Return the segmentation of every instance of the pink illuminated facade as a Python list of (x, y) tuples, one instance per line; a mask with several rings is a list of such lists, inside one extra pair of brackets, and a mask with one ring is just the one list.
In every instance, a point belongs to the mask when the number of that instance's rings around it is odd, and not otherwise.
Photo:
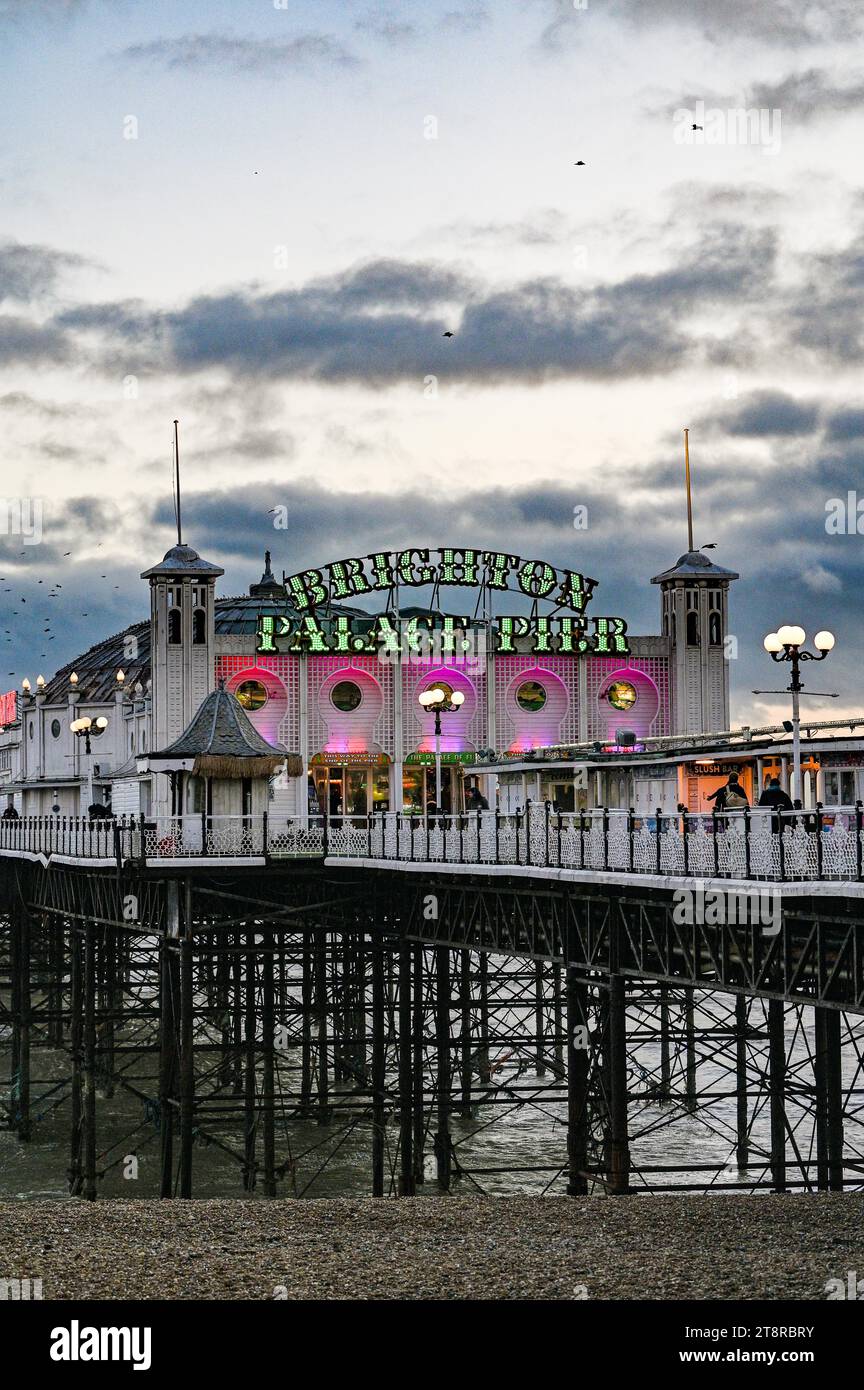
[[(142, 755), (173, 744), (221, 677), (266, 743), (300, 756), (290, 762), (302, 775), (279, 775), (261, 791), (275, 815), (300, 815), (321, 809), (352, 814), (426, 807), (436, 791), (436, 717), (421, 705), (419, 696), (436, 687), (456, 697), (440, 718), (441, 807), (461, 810), (468, 785), (476, 785), (492, 805), (499, 791), (494, 762), (538, 749), (566, 750), (573, 745), (630, 748), (651, 737), (710, 732), (728, 728), (728, 590), (737, 575), (693, 551), (652, 581), (660, 587), (661, 632), (634, 637), (621, 617), (593, 616), (595, 580), (539, 561), (475, 550), (407, 551), (351, 559), (278, 582), (267, 563), (261, 580), (238, 598), (215, 596), (222, 570), (180, 543), (143, 575), (151, 591), (150, 619), (99, 643), (22, 700), (16, 806), (32, 814), (59, 808), (72, 814), (96, 801), (109, 801), (118, 814), (169, 815), (168, 779), (138, 766)], [(104, 718), (106, 731), (87, 759), (67, 731), (71, 711)], [(182, 812), (195, 815), (205, 809), (200, 778), (188, 776)], [(406, 588), (432, 588), (426, 606), (405, 606)], [(474, 605), (475, 617), (454, 616)]]
[[(466, 784), (475, 784), (491, 799), (495, 780), (482, 769), (490, 750), (509, 754), (595, 740), (606, 745), (678, 733), (725, 727), (728, 717), (728, 666), (723, 653), (729, 580), (737, 577), (694, 553), (660, 579), (666, 631), (656, 636), (627, 636), (628, 651), (619, 655), (539, 653), (535, 650), (489, 651), (479, 627), (468, 630), (468, 653), (442, 653), (433, 633), (428, 652), (376, 653), (293, 651), (261, 652), (255, 635), (215, 631), (215, 672), (240, 699), (257, 729), (269, 740), (301, 753), (305, 777), (275, 788), (272, 797), (286, 813), (317, 807), (350, 813), (424, 806), (433, 795), (434, 719), (419, 703), (419, 694), (437, 685), (463, 694), (461, 707), (442, 716), (439, 748), (443, 767), (442, 802), (445, 810), (463, 805)], [(267, 568), (263, 582), (277, 609), (288, 600)], [(679, 610), (683, 616), (676, 631), (670, 616)]]

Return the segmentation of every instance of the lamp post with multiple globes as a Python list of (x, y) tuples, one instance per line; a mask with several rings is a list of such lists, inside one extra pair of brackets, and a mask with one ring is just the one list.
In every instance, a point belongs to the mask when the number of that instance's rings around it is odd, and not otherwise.
[(419, 694), (419, 702), (425, 711), (435, 715), (435, 761), (436, 783), (436, 806), (441, 810), (441, 751), (440, 747), (441, 731), (441, 714), (458, 710), (464, 702), (465, 697), (463, 692), (450, 690), (436, 686)]
[(798, 798), (803, 803), (801, 779), (800, 728), (800, 694), (803, 688), (800, 676), (800, 663), (809, 660), (824, 660), (835, 645), (834, 635), (828, 630), (819, 631), (813, 639), (818, 655), (803, 649), (806, 636), (804, 629), (796, 625), (784, 625), (764, 638), (763, 646), (774, 662), (791, 662), (791, 678), (788, 690), (792, 697), (793, 771), (791, 794), (793, 802)]
[(71, 732), (78, 738), (83, 738), (85, 742), (85, 751), (88, 756), (91, 752), (91, 731), (96, 730), (100, 733), (107, 727), (109, 720), (104, 716), (99, 716), (95, 721), (86, 715), (72, 721), (69, 726)]

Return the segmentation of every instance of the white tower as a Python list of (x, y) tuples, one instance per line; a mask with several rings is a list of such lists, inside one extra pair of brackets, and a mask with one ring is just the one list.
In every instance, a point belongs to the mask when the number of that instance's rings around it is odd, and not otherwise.
[(700, 551), (694, 550), (681, 556), (674, 567), (652, 578), (651, 582), (661, 586), (662, 604), (662, 633), (670, 640), (672, 720), (673, 734), (685, 734), (719, 731), (729, 728), (729, 659), (732, 654), (727, 645), (729, 584), (740, 576), (714, 563)]
[(169, 550), (161, 563), (142, 573), (141, 577), (149, 580), (151, 595), (151, 660), (152, 700), (151, 749), (161, 749), (171, 743), (185, 730), (204, 699), (214, 688), (215, 669), (214, 612), (216, 579), (225, 573), (222, 569), (204, 560), (189, 546), (179, 543)]

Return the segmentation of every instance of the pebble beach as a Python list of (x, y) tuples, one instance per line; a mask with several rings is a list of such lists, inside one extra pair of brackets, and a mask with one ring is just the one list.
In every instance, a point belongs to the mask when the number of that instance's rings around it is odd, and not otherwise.
[(825, 1299), (825, 1282), (864, 1268), (864, 1194), (546, 1198), (339, 1199), (255, 1201), (25, 1201), (0, 1203), (0, 1279), (41, 1278), (43, 1299), (326, 1300), (437, 1299), (675, 1300)]

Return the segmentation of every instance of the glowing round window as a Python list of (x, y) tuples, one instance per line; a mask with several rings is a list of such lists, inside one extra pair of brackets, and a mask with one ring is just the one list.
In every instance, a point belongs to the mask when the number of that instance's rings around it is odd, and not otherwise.
[(335, 708), (341, 712), (350, 713), (356, 710), (362, 702), (362, 693), (359, 687), (352, 681), (339, 681), (333, 688), (330, 694), (331, 701)]
[(637, 691), (631, 683), (626, 681), (617, 681), (612, 683), (606, 694), (607, 701), (616, 709), (624, 711), (631, 709), (637, 700)]
[(248, 680), (241, 683), (237, 688), (234, 693), (237, 700), (246, 711), (257, 710), (267, 702), (268, 696), (265, 686), (257, 680)]
[(545, 706), (547, 699), (546, 689), (537, 681), (527, 681), (520, 685), (516, 692), (515, 698), (520, 709), (530, 713), (538, 712)]

